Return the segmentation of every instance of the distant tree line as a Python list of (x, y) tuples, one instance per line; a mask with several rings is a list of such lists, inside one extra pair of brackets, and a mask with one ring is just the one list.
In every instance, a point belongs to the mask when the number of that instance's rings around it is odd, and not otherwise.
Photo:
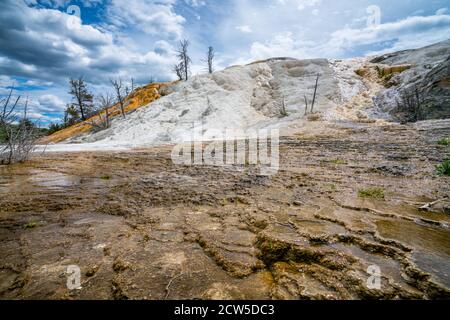
[(87, 84), (82, 76), (76, 79), (72, 78), (69, 81), (69, 93), (72, 97), (72, 102), (66, 105), (62, 123), (52, 123), (49, 127), (48, 134), (52, 134), (63, 129), (84, 121), (91, 119), (90, 123), (95, 130), (107, 129), (110, 125), (110, 108), (117, 104), (120, 109), (120, 113), (124, 118), (126, 115), (126, 97), (136, 90), (136, 85), (135, 81), (132, 77), (130, 83), (131, 87), (125, 84), (121, 78), (115, 79), (109, 79), (114, 93), (101, 93), (95, 99), (93, 94), (88, 89)]

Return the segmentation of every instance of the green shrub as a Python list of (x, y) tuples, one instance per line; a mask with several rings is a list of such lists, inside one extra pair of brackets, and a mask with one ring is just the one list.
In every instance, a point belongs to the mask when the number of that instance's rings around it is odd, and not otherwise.
[(446, 146), (450, 146), (450, 138), (444, 138), (442, 139), (437, 142), (439, 145)]
[(445, 160), (443, 163), (437, 166), (437, 171), (439, 175), (450, 175), (450, 160)]
[(372, 187), (370, 188), (364, 188), (359, 190), (358, 192), (358, 196), (361, 198), (367, 198), (380, 199), (384, 199), (385, 197), (385, 192), (383, 188), (379, 187)]
[(31, 221), (26, 224), (24, 226), (25, 229), (33, 229), (37, 227), (38, 225), (38, 223), (34, 221)]

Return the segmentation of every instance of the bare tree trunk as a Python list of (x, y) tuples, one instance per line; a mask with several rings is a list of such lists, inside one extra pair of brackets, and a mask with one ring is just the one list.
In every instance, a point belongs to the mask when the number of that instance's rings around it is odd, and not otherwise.
[(208, 66), (208, 70), (209, 74), (212, 74), (214, 70), (213, 69), (213, 60), (215, 56), (214, 48), (211, 46), (210, 45), (208, 52), (207, 60)]
[(419, 121), (423, 119), (423, 113), (422, 106), (423, 100), (422, 95), (416, 85), (412, 86), (414, 87), (409, 88), (405, 88), (399, 91), (400, 99), (401, 101), (397, 100), (397, 108), (402, 112), (406, 113), (406, 121), (408, 122), (412, 121), (413, 122)]
[(305, 117), (307, 115), (308, 111), (308, 103), (306, 95), (304, 95), (305, 105)]
[(22, 162), (28, 159), (30, 153), (34, 150), (38, 136), (37, 132), (33, 123), (27, 120), (28, 98), (25, 102), (23, 116), (19, 117), (15, 111), (20, 99), (20, 95), (10, 107), (10, 103), (13, 90), (12, 88), (7, 98), (2, 101), (4, 101), (3, 110), (0, 114), (0, 128), (5, 134), (5, 143), (0, 151), (0, 164), (11, 164), (17, 162)]
[(81, 96), (80, 92), (78, 92), (77, 97), (77, 99), (80, 110), (82, 120), (85, 121), (86, 119), (86, 118), (83, 105), (83, 101), (81, 100)]
[(288, 115), (288, 113), (285, 106), (285, 98), (283, 94), (281, 102), (281, 108), (280, 113), (281, 117), (287, 117)]
[(191, 59), (188, 54), (189, 41), (187, 40), (181, 40), (179, 46), (177, 53), (178, 53), (178, 58), (180, 59), (180, 63), (178, 66), (183, 68), (184, 78), (185, 81), (187, 81), (189, 77), (189, 66), (192, 60)]
[(106, 126), (108, 127), (110, 126), (109, 115), (109, 110), (108, 106), (105, 110), (105, 114)]
[(184, 68), (182, 63), (181, 63), (179, 64), (178, 64), (173, 67), (173, 71), (174, 71), (178, 78), (178, 80), (182, 81), (184, 78), (183, 74), (184, 72)]
[(81, 120), (86, 121), (88, 114), (87, 109), (89, 105), (88, 103), (92, 103), (93, 99), (93, 94), (89, 93), (85, 82), (82, 76), (78, 79), (70, 79), (70, 93), (75, 99), (81, 115)]
[(114, 88), (116, 93), (117, 102), (118, 102), (120, 107), (122, 116), (125, 118), (125, 110), (123, 92), (123, 86), (122, 81), (119, 77), (119, 80), (110, 80), (110, 81)]
[(320, 74), (317, 74), (317, 78), (316, 79), (314, 92), (312, 104), (311, 109), (311, 113), (313, 113), (313, 109), (315, 104), (316, 96), (318, 86), (318, 82), (319, 80)]
[(110, 119), (109, 108), (110, 108), (114, 105), (114, 100), (113, 96), (108, 93), (104, 94), (99, 95), (98, 103), (99, 104), (98, 111), (99, 109), (98, 116), (98, 120), (94, 119), (91, 122), (92, 129), (97, 132), (106, 129), (110, 127)]

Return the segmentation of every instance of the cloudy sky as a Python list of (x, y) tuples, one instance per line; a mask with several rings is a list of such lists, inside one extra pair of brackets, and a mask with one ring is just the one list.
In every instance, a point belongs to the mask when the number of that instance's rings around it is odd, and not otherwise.
[(45, 124), (58, 121), (62, 114), (66, 103), (70, 102), (67, 83), (70, 77), (84, 76), (94, 93), (109, 90), (108, 79), (119, 76), (125, 80), (135, 78), (138, 83), (145, 84), (151, 77), (161, 81), (175, 78), (170, 71), (175, 61), (174, 51), (179, 40), (185, 38), (191, 42), (192, 70), (194, 74), (206, 72), (202, 62), (210, 45), (216, 49), (216, 69), (275, 56), (287, 56), (297, 58), (323, 57), (342, 58), (420, 47), (450, 38), (450, 6), (447, 0), (266, 0), (6, 0), (0, 0), (0, 94), (4, 94), (12, 85), (24, 96), (29, 96), (31, 106), (30, 115)]

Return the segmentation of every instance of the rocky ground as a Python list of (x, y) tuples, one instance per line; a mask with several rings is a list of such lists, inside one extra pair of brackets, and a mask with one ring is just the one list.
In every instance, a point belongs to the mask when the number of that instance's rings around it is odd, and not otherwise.
[[(163, 147), (125, 152), (52, 153), (36, 155), (29, 163), (0, 168), (0, 299), (25, 299), (340, 299), (374, 298), (393, 299), (433, 299), (450, 297), (450, 228), (449, 201), (450, 177), (436, 175), (436, 166), (450, 156), (449, 148), (435, 142), (450, 135), (450, 120), (415, 125), (332, 123), (314, 137), (298, 134), (282, 139), (280, 147), (281, 167), (277, 175), (259, 176), (259, 170), (251, 166), (215, 167), (173, 165), (170, 156), (171, 148)], [(81, 290), (69, 290), (66, 286), (68, 265), (78, 265), (81, 270)], [(367, 268), (372, 265), (379, 266), (382, 278), (381, 289), (369, 289)], [(430, 202), (428, 211), (418, 209)]]

